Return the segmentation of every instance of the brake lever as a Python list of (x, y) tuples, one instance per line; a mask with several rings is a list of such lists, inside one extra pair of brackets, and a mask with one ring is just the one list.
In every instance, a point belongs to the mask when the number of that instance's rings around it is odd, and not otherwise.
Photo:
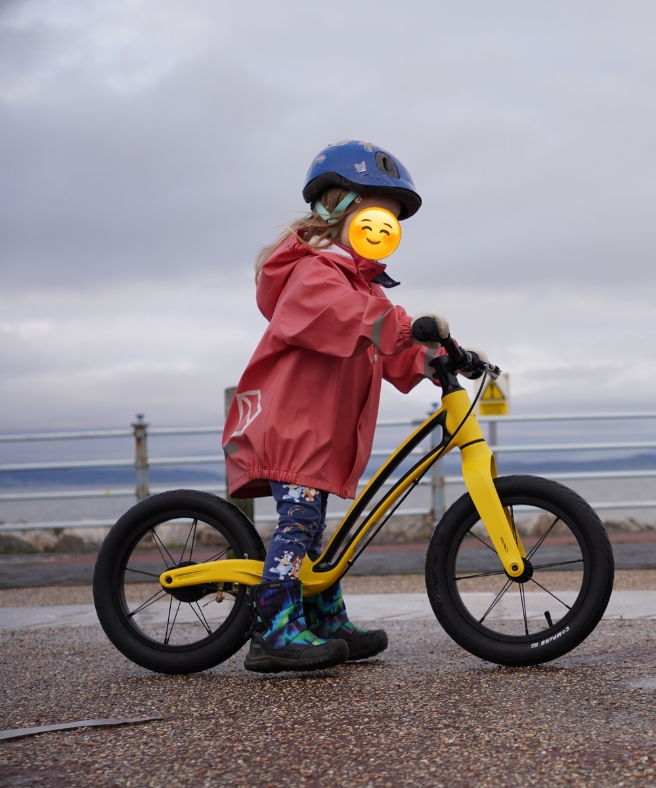
[(501, 369), (498, 366), (487, 363), (487, 376), (493, 380), (497, 380), (501, 373)]
[(476, 380), (480, 378), (485, 374), (493, 380), (497, 379), (502, 372), (499, 367), (481, 359), (475, 351), (463, 351), (467, 361), (459, 367), (458, 372), (463, 374), (471, 380)]
[[(450, 334), (441, 338), (437, 332), (437, 325), (433, 319), (427, 317), (418, 319), (413, 329), (413, 335), (419, 341), (439, 341), (446, 351), (450, 360), (459, 372), (476, 373), (469, 378), (473, 380), (480, 378), (485, 373), (493, 380), (497, 379), (501, 373), (501, 369), (497, 366), (481, 360), (475, 352), (465, 350), (454, 341)], [(437, 357), (428, 364), (436, 369)]]

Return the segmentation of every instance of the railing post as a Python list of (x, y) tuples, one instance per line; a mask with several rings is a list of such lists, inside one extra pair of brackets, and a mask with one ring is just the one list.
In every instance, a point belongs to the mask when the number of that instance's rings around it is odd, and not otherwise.
[(497, 421), (489, 421), (489, 434), (488, 443), (491, 447), (497, 445)]
[[(444, 469), (442, 458), (434, 463), (431, 469), (431, 514), (434, 526), (441, 518), (446, 510)], [(431, 449), (435, 448), (439, 442), (436, 436), (436, 431), (431, 432)], [(433, 403), (433, 410), (429, 413), (434, 413), (438, 407), (438, 403)]]
[[(227, 500), (242, 511), (253, 523), (254, 521), (254, 499), (234, 499), (229, 496), (227, 474), (226, 475), (226, 500)], [(227, 419), (228, 412), (233, 398), (236, 391), (236, 387), (229, 387), (224, 390), (224, 395), (225, 419)]]
[(135, 441), (135, 462), (136, 484), (136, 497), (138, 501), (146, 498), (150, 495), (149, 484), (148, 452), (147, 445), (147, 430), (148, 424), (144, 422), (144, 414), (136, 414), (137, 421), (132, 424)]

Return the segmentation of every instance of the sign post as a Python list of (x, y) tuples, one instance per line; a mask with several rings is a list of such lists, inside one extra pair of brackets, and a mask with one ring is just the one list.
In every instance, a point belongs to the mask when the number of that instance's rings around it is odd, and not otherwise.
[[(501, 417), (509, 415), (510, 411), (510, 400), (509, 373), (502, 373), (497, 380), (488, 379), (484, 389), (476, 405), (476, 414), (479, 416), (485, 416), (490, 417), (497, 416)], [(496, 445), (497, 441), (497, 423), (494, 419), (489, 422), (489, 445)]]

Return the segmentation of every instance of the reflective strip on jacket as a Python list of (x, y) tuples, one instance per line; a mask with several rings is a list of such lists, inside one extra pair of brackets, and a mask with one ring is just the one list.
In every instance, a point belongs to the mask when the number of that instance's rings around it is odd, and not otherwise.
[(269, 480), (309, 486), (348, 498), (355, 498), (358, 481), (365, 469), (371, 453), (383, 377), (405, 394), (431, 373), (427, 365), (436, 352), (411, 343), (411, 319), (402, 307), (393, 305), (373, 280), (386, 267), (339, 246), (318, 250), (301, 243), (292, 235), (275, 250), (264, 265), (257, 284), (257, 303), (269, 324), (239, 383), (226, 420), (223, 442), (230, 495), (236, 498), (270, 496)]

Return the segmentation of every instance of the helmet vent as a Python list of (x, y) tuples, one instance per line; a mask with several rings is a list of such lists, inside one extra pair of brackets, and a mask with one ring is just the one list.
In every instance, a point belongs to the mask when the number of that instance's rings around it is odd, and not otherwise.
[(396, 164), (388, 154), (378, 151), (375, 155), (376, 164), (379, 170), (385, 174), (397, 179), (400, 177)]

